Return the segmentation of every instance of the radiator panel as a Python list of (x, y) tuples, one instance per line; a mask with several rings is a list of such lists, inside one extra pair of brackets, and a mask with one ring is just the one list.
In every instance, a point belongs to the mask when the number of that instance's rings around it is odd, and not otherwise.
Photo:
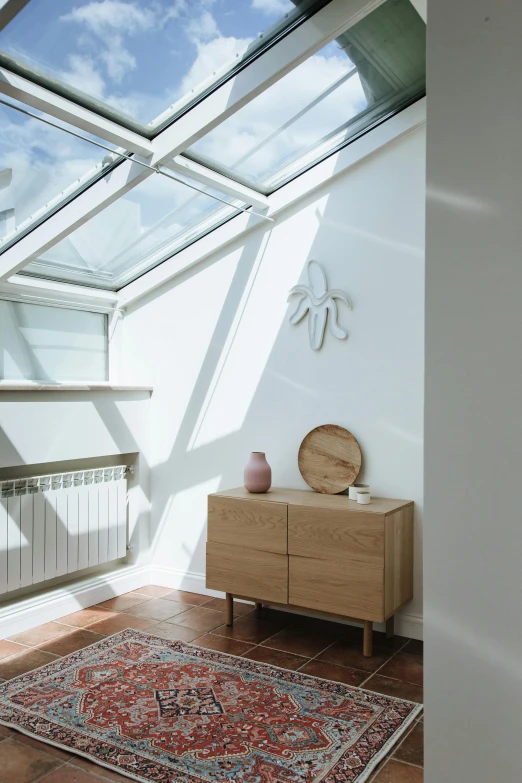
[(76, 480), (77, 473), (59, 475), (60, 482), (53, 476), (47, 477), (47, 482), (40, 483), (40, 478), (0, 482), (0, 594), (124, 557), (127, 552), (127, 485), (124, 466), (100, 471), (79, 472), (81, 479)]

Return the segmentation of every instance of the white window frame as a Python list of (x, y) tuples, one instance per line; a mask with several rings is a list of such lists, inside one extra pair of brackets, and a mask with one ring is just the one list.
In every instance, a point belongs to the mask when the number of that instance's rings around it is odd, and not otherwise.
[[(152, 140), (152, 153), (142, 160), (152, 166), (165, 165), (206, 134), (296, 67), (381, 5), (386, 0), (332, 0), (328, 4), (263, 53), (243, 70), (218, 87)], [(49, 249), (138, 184), (155, 173), (129, 160), (125, 160), (108, 174), (100, 179), (17, 241), (0, 256), (0, 282), (7, 280), (20, 269)], [(106, 121), (86, 109), (77, 122), (94, 123), (91, 131), (104, 140), (111, 131)], [(17, 77), (18, 100), (31, 103), (37, 93), (34, 85), (26, 85)], [(63, 101), (50, 92), (45, 98), (48, 113), (58, 116), (64, 111)], [(218, 190), (224, 186), (223, 176), (201, 166), (198, 173), (208, 178)], [(13, 80), (0, 79), (0, 92), (12, 88)], [(239, 184), (229, 180), (229, 186), (237, 191)], [(258, 193), (257, 198), (267, 198)]]

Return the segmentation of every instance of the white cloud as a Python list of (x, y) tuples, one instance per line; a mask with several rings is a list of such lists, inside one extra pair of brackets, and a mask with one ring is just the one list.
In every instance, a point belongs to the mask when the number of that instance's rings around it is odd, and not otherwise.
[(239, 39), (232, 37), (218, 37), (210, 41), (197, 44), (197, 55), (189, 70), (182, 80), (180, 87), (180, 96), (188, 93), (199, 86), (203, 82), (213, 77), (213, 74), (225, 69), (230, 63), (235, 61), (237, 53), (243, 52), (249, 44), (251, 39)]
[(184, 28), (190, 40), (196, 43), (213, 39), (221, 35), (217, 24), (214, 18), (210, 12), (206, 11), (197, 17), (191, 18)]
[(63, 81), (90, 96), (99, 99), (103, 99), (105, 88), (105, 81), (90, 57), (75, 54), (68, 57), (68, 68), (63, 71), (60, 75)]
[(260, 11), (268, 15), (272, 15), (282, 16), (296, 7), (290, 0), (252, 0), (251, 5), (253, 9)]
[(104, 37), (108, 31), (119, 31), (132, 34), (149, 29), (154, 26), (156, 19), (154, 12), (149, 8), (141, 8), (136, 4), (119, 0), (100, 0), (75, 8), (67, 14), (61, 17), (60, 21), (83, 23), (91, 32), (100, 37)]
[(116, 82), (120, 82), (127, 72), (136, 68), (136, 59), (124, 46), (119, 36), (112, 37), (112, 45), (106, 49), (101, 53), (101, 57), (106, 66), (109, 77)]

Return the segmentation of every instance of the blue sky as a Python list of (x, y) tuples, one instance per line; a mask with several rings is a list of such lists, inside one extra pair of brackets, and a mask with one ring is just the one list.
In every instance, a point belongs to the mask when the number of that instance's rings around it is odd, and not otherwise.
[(148, 0), (144, 3), (125, 0), (32, 0), (0, 34), (0, 49), (43, 72), (119, 109), (146, 125), (214, 71), (231, 62), (255, 38), (296, 8), (290, 0)]

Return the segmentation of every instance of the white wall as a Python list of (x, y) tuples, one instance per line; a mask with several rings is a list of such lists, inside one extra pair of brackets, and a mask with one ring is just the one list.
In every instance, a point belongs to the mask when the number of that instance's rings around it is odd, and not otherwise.
[(521, 150), (522, 98), (520, 35), (522, 28), (522, 4), (516, 0), (438, 0), (430, 5), (428, 32), (428, 159), (426, 356), (425, 606), (426, 626), (426, 782), (457, 781), (518, 783), (522, 778), (522, 578), (521, 574), (522, 530), (520, 487), (522, 471), (522, 307), (522, 223), (520, 209), (522, 202)]
[[(378, 494), (413, 499), (416, 503), (416, 567), (415, 600), (405, 610), (413, 619), (406, 630), (420, 636), (421, 591), (422, 497), (424, 230), (424, 127), (419, 128), (328, 183), (283, 214), (271, 228), (264, 225), (174, 279), (131, 308), (125, 320), (126, 382), (151, 382), (155, 389), (151, 404), (152, 451), (151, 464), (153, 562), (172, 570), (205, 574), (206, 496), (210, 492), (243, 484), (243, 469), (252, 449), (265, 451), (273, 470), (274, 485), (305, 488), (297, 467), (297, 449), (306, 432), (323, 422), (347, 426), (357, 437), (364, 453), (364, 477)], [(348, 291), (354, 305), (353, 313), (342, 309), (340, 321), (349, 331), (349, 340), (340, 343), (328, 333), (322, 351), (315, 353), (309, 348), (306, 323), (294, 328), (288, 324), (287, 291), (305, 277), (305, 264), (310, 257), (325, 265), (330, 286)]]
[[(139, 452), (138, 471), (133, 480), (129, 500), (129, 529), (133, 552), (132, 559), (141, 562), (148, 556), (149, 510), (149, 419), (150, 394), (145, 392), (120, 392), (106, 391), (84, 392), (12, 392), (0, 391), (0, 473), (2, 479), (20, 474), (20, 466), (41, 466), (41, 472), (67, 470), (67, 463)], [(75, 469), (81, 469), (81, 464), (76, 464)]]

